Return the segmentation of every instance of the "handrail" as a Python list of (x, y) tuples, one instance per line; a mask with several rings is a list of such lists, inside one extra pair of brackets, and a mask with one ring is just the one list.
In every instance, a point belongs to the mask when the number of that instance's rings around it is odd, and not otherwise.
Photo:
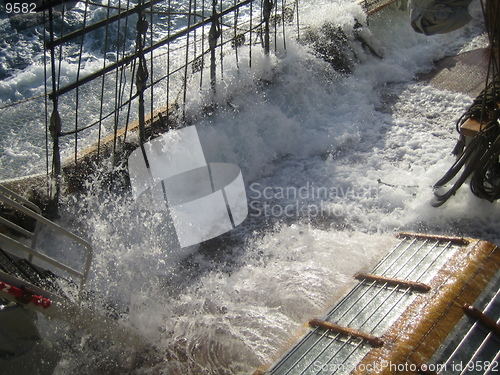
[(49, 49), (56, 47), (64, 43), (83, 35), (122, 19), (130, 16), (131, 14), (138, 13), (145, 10), (149, 7), (151, 7), (159, 3), (164, 0), (154, 0), (147, 3), (139, 4), (132, 8), (124, 11), (113, 16), (111, 16), (101, 21), (95, 23), (91, 25), (85, 26), (84, 28), (65, 35), (58, 39), (51, 42), (50, 41), (46, 43), (46, 48)]
[[(144, 94), (145, 109), (152, 114), (157, 107), (169, 109), (157, 120), (150, 121), (145, 130), (148, 135), (174, 127), (174, 123), (186, 120), (187, 91), (195, 88), (193, 81), (198, 79), (200, 90), (207, 100), (201, 111), (208, 110), (216, 99), (216, 88), (223, 87), (225, 64), (233, 64), (233, 60), (225, 63), (226, 56), (234, 52), (237, 69), (252, 68), (253, 50), (268, 40), (261, 35), (267, 32), (276, 36), (283, 35), (283, 46), (285, 46), (285, 25), (296, 21), (285, 17), (285, 12), (297, 13), (298, 20), (299, 0), (277, 2), (249, 0), (190, 2), (171, 8), (166, 0), (144, 0), (125, 4), (106, 14), (102, 13), (93, 21), (84, 22), (77, 31), (70, 30), (65, 26), (65, 17), (69, 17), (76, 9), (46, 18), (41, 35), (45, 42), (44, 65), (46, 74), (53, 78), (46, 81), (45, 94), (36, 100), (30, 98), (14, 104), (24, 106), (31, 100), (45, 110), (29, 114), (29, 122), (45, 123), (46, 140), (52, 141), (52, 148), (45, 146), (47, 178), (53, 177), (54, 197), (59, 196), (59, 177), (68, 171), (76, 180), (87, 155), (98, 162), (134, 142), (129, 139), (130, 126), (142, 117), (136, 105), (139, 97), (138, 76), (149, 77), (140, 81)], [(71, 59), (71, 64), (75, 63), (78, 73), (67, 82), (59, 81), (58, 66), (79, 48), (81, 53), (88, 48), (83, 37), (96, 42), (97, 35), (102, 41), (89, 49), (98, 48), (98, 64), (85, 66), (87, 58)], [(26, 115), (8, 106), (0, 107), (20, 123)], [(61, 171), (61, 151), (73, 148), (72, 158), (68, 158)], [(100, 4), (90, 2), (84, 11), (93, 13)], [(261, 4), (268, 3), (266, 14), (273, 11), (265, 21)], [(43, 6), (52, 6), (62, 0), (44, 0)], [(141, 28), (134, 27), (137, 13), (141, 17)], [(86, 149), (87, 142), (79, 141), (84, 137), (95, 145)], [(212, 83), (210, 91), (203, 92), (208, 79)], [(275, 22), (274, 30), (264, 27), (265, 23)], [(138, 42), (142, 38), (143, 49), (139, 57)], [(89, 107), (82, 104), (90, 98)], [(211, 25), (217, 25), (218, 30), (212, 30)], [(91, 37), (88, 32), (99, 32)], [(92, 149), (92, 156), (85, 154)], [(282, 22), (283, 28), (277, 27)]]
[[(63, 87), (49, 93), (48, 96), (51, 99), (58, 97), (71, 91), (78, 87), (96, 79), (123, 66), (127, 65), (136, 59), (139, 55), (137, 51), (113, 63), (108, 65), (93, 73), (87, 75)], [(152, 45), (144, 47), (143, 53), (148, 54), (157, 49), (188, 34), (193, 31), (209, 24), (213, 22), (213, 16), (208, 16), (200, 22), (182, 29), (164, 38)], [(217, 14), (218, 17), (222, 17), (256, 0), (245, 0), (228, 8)]]
[(2, 185), (0, 185), (0, 192), (4, 195), (9, 195), (20, 203), (30, 208), (35, 212), (41, 215), (42, 213), (41, 209), (35, 204), (34, 203), (19, 195), (9, 189), (6, 188)]
[[(37, 221), (36, 224), (35, 229), (33, 233), (26, 230), (11, 222), (6, 219), (0, 217), (0, 221), (4, 224), (27, 237), (31, 238), (31, 244), (32, 248), (35, 248), (36, 243), (40, 229), (40, 222)], [(3, 194), (9, 196), (16, 201), (25, 206), (31, 209), (38, 214), (42, 216), (42, 211), (37, 205), (21, 196), (8, 189), (1, 185), (0, 186), (0, 194)], [(31, 263), (32, 259), (32, 256), (31, 253), (28, 259)]]
[[(80, 287), (83, 287), (88, 277), (90, 269), (93, 253), (90, 243), (73, 233), (44, 217), (39, 213), (15, 201), (29, 202), (31, 207), (33, 204), (15, 193), (8, 189), (0, 185), (0, 202), (1, 202), (34, 219), (40, 224), (48, 227), (62, 234), (70, 239), (86, 248), (87, 254), (83, 271), (78, 271), (54, 259), (35, 250), (36, 241), (32, 241), (31, 247), (30, 247), (4, 234), (0, 233), (0, 240), (25, 252), (62, 270), (80, 278)], [(16, 199), (8, 198), (7, 194)]]

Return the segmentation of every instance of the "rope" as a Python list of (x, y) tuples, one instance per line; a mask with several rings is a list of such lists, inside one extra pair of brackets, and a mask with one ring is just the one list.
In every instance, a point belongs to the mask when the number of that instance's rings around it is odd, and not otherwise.
[(250, 39), (249, 48), (249, 68), (252, 68), (252, 47), (253, 25), (253, 2), (251, 2), (250, 5), (250, 30), (249, 35)]
[[(182, 115), (183, 119), (185, 118), (186, 110), (187, 92), (188, 72), (189, 50), (188, 46), (190, 45), (190, 37), (191, 33), (188, 33), (186, 38), (185, 61), (184, 67), (183, 88), (183, 100)], [(191, 17), (192, 5), (192, 0), (189, 1), (188, 16), (188, 28), (192, 27), (191, 26)]]
[(220, 35), (219, 33), (220, 43), (220, 68), (221, 78), (219, 79), (223, 80), (224, 78), (224, 54), (223, 47), (224, 43), (223, 39), (222, 26), (220, 25), (224, 25), (222, 12), (223, 12), (223, 4), (222, 0), (219, 5), (219, 11), (220, 15), (219, 24), (219, 29)]
[(137, 36), (136, 43), (138, 60), (138, 64), (136, 76), (136, 85), (139, 98), (138, 113), (139, 111), (139, 130), (140, 146), (145, 160), (146, 166), (149, 170), (149, 163), (144, 146), (145, 138), (145, 117), (144, 94), (146, 87), (146, 83), (149, 75), (147, 69), (147, 64), (144, 51), (144, 40), (146, 36), (149, 24), (141, 12), (138, 13), (139, 18), (137, 22)]
[(274, 6), (274, 5), (273, 1), (269, 0), (264, 0), (263, 9), (263, 18), (265, 22), (269, 22), (272, 10)]
[[(150, 40), (149, 44), (152, 45), (154, 42), (154, 26), (153, 28), (154, 23), (153, 12), (149, 12), (149, 22), (151, 26), (149, 29), (149, 40)], [(154, 91), (155, 87), (154, 85), (151, 85), (150, 94), (150, 113), (153, 114), (155, 107), (155, 100), (154, 102), (155, 95)], [(155, 73), (154, 66), (154, 51), (152, 50), (151, 49), (150, 56), (149, 74), (151, 78), (153, 81), (154, 73)], [(153, 11), (153, 5), (150, 10)], [(115, 138), (115, 143), (116, 141), (116, 136)]]
[(488, 200), (492, 202), (500, 198), (500, 165), (498, 162), (498, 158), (500, 154), (500, 135), (499, 135), (482, 158), (477, 165), (471, 181), (471, 189), (474, 194), (479, 197)]
[[(200, 71), (200, 81), (199, 86), (200, 90), (201, 90), (203, 86), (203, 82), (204, 74), (203, 76), (204, 68), (203, 70), (204, 63), (204, 59), (205, 43), (205, 38), (203, 37), (205, 34), (205, 25), (203, 25), (202, 28), (201, 48), (203, 55), (199, 58), (201, 58), (200, 63), (201, 64)], [(205, 1), (202, 1), (202, 8), (201, 12), (202, 18), (203, 20), (205, 17)]]
[[(78, 147), (78, 137), (77, 133), (78, 129), (79, 101), (80, 103), (79, 87), (77, 87), (75, 94), (75, 139), (74, 154), (74, 158), (75, 166), (77, 166), (78, 160), (77, 161), (78, 151), (77, 153)], [(80, 42), (80, 49), (78, 63), (77, 75), (76, 79), (79, 80), (81, 71), (83, 51), (84, 39), (84, 34), (82, 34)], [(85, 7), (83, 23), (83, 29), (85, 29), (87, 21), (88, 8), (88, 4), (86, 2)], [(108, 15), (109, 17), (109, 10)]]
[[(119, 124), (120, 112), (122, 105), (121, 105), (124, 94), (125, 87), (126, 83), (126, 78), (124, 74), (124, 69), (117, 69), (115, 73), (115, 95), (114, 99), (115, 103), (114, 108), (116, 109), (114, 115), (113, 138), (113, 155), (116, 155), (118, 130)], [(121, 52), (120, 50), (122, 41), (121, 42), (122, 36), (119, 32), (117, 42), (116, 56), (119, 57)], [(100, 144), (101, 138), (99, 135), (98, 143), (98, 147), (97, 152), (99, 158), (100, 148)], [(123, 38), (123, 47), (125, 51), (126, 38)], [(121, 21), (118, 21), (118, 29), (122, 28), (121, 27)], [(128, 18), (124, 21), (128, 24)], [(119, 2), (119, 7), (121, 4), (121, 0)]]
[[(492, 132), (498, 133), (498, 125), (492, 122), (484, 129), (474, 137), (461, 155), (457, 159), (448, 172), (435, 184), (434, 188), (437, 189), (444, 186), (454, 178), (463, 168), (463, 172), (453, 185), (446, 193), (442, 194), (435, 192), (436, 200), (432, 206), (438, 207), (445, 203), (451, 196), (455, 195), (456, 192), (471, 175), (475, 174), (480, 167), (486, 165), (491, 153), (488, 151)], [(478, 193), (479, 189), (474, 189), (471, 184), (472, 191)], [(477, 183), (479, 177), (476, 175), (474, 179)]]
[(210, 62), (211, 60), (210, 70), (211, 86), (215, 96), (216, 82), (216, 53), (217, 39), (221, 36), (222, 32), (221, 27), (219, 20), (219, 15), (217, 11), (217, 0), (212, 1), (212, 21), (208, 39), (211, 55)]
[(460, 128), (467, 120), (472, 119), (479, 121), (481, 123), (486, 123), (494, 120), (499, 115), (494, 113), (498, 110), (498, 100), (500, 97), (500, 80), (497, 78), (488, 84), (486, 88), (481, 92), (468, 109), (457, 121), (456, 126), (457, 131), (460, 132)]
[(219, 19), (219, 15), (216, 8), (217, 2), (217, 0), (213, 1), (212, 14), (212, 22), (208, 37), (210, 50), (211, 49), (215, 49), (217, 44), (217, 40), (221, 35), (222, 34), (221, 27)]
[[(45, 133), (45, 156), (47, 183), (47, 196), (51, 196), (51, 192), (49, 180), (50, 173), (49, 140), (49, 126), (48, 107), (49, 109), (48, 100), (48, 93), (47, 82), (48, 78), (47, 69), (48, 64), (47, 61), (47, 52), (45, 49), (43, 54), (44, 70), (44, 103), (45, 109), (44, 113)], [(45, 35), (47, 32), (47, 12), (43, 12), (43, 17), (44, 25), (43, 30)]]
[(485, 8), (482, 0), (481, 4), (490, 42), (490, 57), (485, 87), (469, 108), (459, 119), (456, 124), (457, 130), (469, 119), (478, 121), (480, 125), (480, 132), (466, 145), (463, 134), (454, 149), (457, 159), (450, 169), (435, 185), (435, 189), (442, 188), (461, 172), (454, 184), (444, 193), (435, 192), (436, 199), (432, 206), (438, 207), (445, 203), (462, 185), (470, 176), (470, 188), (473, 194), (480, 198), (492, 202), (500, 198), (500, 110), (499, 106), (500, 100), (500, 66), (499, 62), (500, 40), (500, 29), (497, 22), (500, 17), (500, 8), (496, 1), (487, 0)]
[[(81, 136), (93, 127), (97, 137), (97, 159), (101, 157), (103, 131), (114, 131), (112, 151), (116, 156), (118, 125), (125, 121), (124, 143), (131, 113), (131, 106), (134, 99), (139, 101), (139, 136), (143, 144), (146, 140), (145, 106), (151, 106), (151, 114), (155, 105), (152, 86), (166, 80), (166, 106), (177, 95), (177, 102), (182, 98), (182, 88), (176, 86), (178, 81), (171, 81), (174, 74), (182, 78), (182, 68), (187, 73), (187, 67), (195, 64), (191, 60), (194, 44), (194, 56), (201, 61), (212, 52), (214, 56), (213, 71), (221, 76), (216, 78), (221, 81), (224, 70), (225, 44), (234, 43), (238, 68), (241, 53), (236, 49), (243, 44), (249, 44), (250, 67), (252, 63), (253, 34), (262, 36), (265, 24), (279, 18), (277, 0), (261, 0), (263, 19), (253, 12), (255, 0), (236, 0), (229, 2), (226, 7), (222, 1), (189, 1), (189, 9), (173, 13), (171, 0), (166, 1), (167, 8), (152, 9), (161, 0), (140, 0), (130, 9), (130, 0), (119, 0), (115, 6), (107, 5), (101, 7), (107, 18), (90, 25), (88, 19), (83, 19), (83, 29), (71, 32), (65, 22), (59, 26), (59, 20), (53, 21), (52, 7), (48, 7), (46, 28), (49, 39), (45, 41), (46, 93), (45, 98), (47, 104), (53, 106), (45, 113), (46, 135), (46, 161), (47, 175), (52, 175), (51, 188), (58, 191), (61, 172), (60, 150), (67, 145), (74, 146), (75, 166), (80, 156), (76, 151), (82, 147)], [(99, 28), (104, 32), (102, 43), (105, 59), (99, 70), (84, 76), (81, 70), (83, 63), (82, 55), (85, 35)], [(75, 82), (65, 86), (59, 79), (66, 50), (65, 44), (73, 39), (79, 43), (78, 69)], [(168, 27), (168, 35), (154, 42), (155, 30), (151, 27), (154, 15), (165, 15), (169, 26), (175, 14), (187, 14), (188, 26), (176, 31)], [(82, 116), (83, 102), (80, 96), (86, 94), (95, 95), (95, 117), (89, 125)], [(129, 22), (128, 16), (137, 14), (138, 19), (135, 40), (135, 52), (125, 49), (127, 39), (128, 27), (121, 27)], [(185, 65), (170, 60), (170, 54), (182, 48), (186, 50)], [(153, 76), (153, 63), (166, 53), (167, 74), (156, 68)], [(249, 21), (242, 21), (240, 11), (245, 5), (250, 7)], [(116, 45), (116, 61), (108, 61), (107, 54), (111, 45)], [(1, 109), (37, 99), (35, 97), (5, 105)], [(86, 0), (85, 10), (99, 5), (93, 0)], [(183, 47), (172, 42), (184, 37), (189, 42)], [(200, 84), (202, 88), (203, 73), (207, 77), (210, 72), (202, 66)], [(92, 81), (96, 83), (95, 92), (93, 86), (80, 87)], [(234, 26), (230, 20), (230, 13), (234, 11)], [(286, 9), (284, 0), (280, 6), (284, 14)], [(209, 31), (200, 36), (198, 28)], [(114, 129), (108, 129), (107, 124), (112, 124), (114, 116)], [(186, 90), (187, 74), (185, 74), (184, 90)], [(119, 32), (115, 38), (113, 33), (116, 28)], [(75, 97), (63, 96), (71, 92)], [(105, 109), (114, 105), (113, 111)], [(294, 7), (297, 8), (298, 1), (294, 1)], [(159, 50), (164, 45), (167, 51)], [(255, 44), (260, 42), (255, 36)], [(49, 82), (52, 77), (52, 88)], [(66, 108), (72, 108), (68, 113)], [(220, 68), (218, 60), (220, 54)], [(54, 197), (58, 194), (50, 193)], [(176, 84), (173, 88), (171, 82)]]
[(44, 94), (39, 95), (24, 99), (11, 103), (7, 104), (3, 106), (0, 106), (0, 110), (7, 109), (7, 108), (22, 104), (27, 102), (42, 98), (46, 96), (45, 92)]
[[(60, 189), (60, 183), (61, 165), (59, 143), (59, 138), (62, 126), (62, 122), (58, 110), (58, 97), (56, 96), (51, 98), (53, 107), (49, 125), (49, 132), (53, 141), (52, 166), (52, 176), (54, 184), (54, 191), (52, 191), (52, 209), (58, 210), (56, 208), (58, 204)], [(52, 81), (52, 88), (54, 92), (57, 87), (56, 76), (55, 53), (54, 46), (50, 50), (51, 54), (50, 54)], [(52, 8), (49, 8), (49, 25), (50, 41), (54, 41), (54, 20)]]
[(264, 49), (266, 54), (269, 54), (270, 50), (269, 29), (269, 23), (271, 15), (272, 10), (274, 6), (274, 2), (270, 0), (264, 0), (263, 7), (262, 15), (264, 23)]

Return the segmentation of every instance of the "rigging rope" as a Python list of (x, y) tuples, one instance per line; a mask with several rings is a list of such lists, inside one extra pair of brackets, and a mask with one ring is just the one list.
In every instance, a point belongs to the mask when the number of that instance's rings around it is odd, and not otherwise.
[[(58, 96), (52, 96), (52, 113), (50, 117), (49, 132), (53, 141), (52, 164), (52, 177), (54, 189), (51, 193), (52, 202), (51, 203), (56, 212), (59, 198), (60, 188), (61, 160), (60, 156), (59, 141), (62, 125), (61, 117), (58, 111)], [(57, 87), (56, 76), (55, 53), (55, 46), (50, 49), (50, 55), (52, 80), (52, 90), (56, 91)], [(50, 40), (54, 41), (54, 20), (52, 8), (49, 8), (49, 26)]]
[(437, 207), (445, 203), (466, 181), (470, 177), (470, 188), (474, 195), (492, 202), (500, 198), (500, 73), (499, 55), (500, 47), (500, 27), (497, 26), (500, 19), (500, 7), (496, 1), (488, 0), (485, 8), (482, 2), (484, 16), (490, 42), (490, 58), (485, 88), (473, 102), (471, 106), (457, 122), (457, 128), (459, 132), (461, 127), (467, 120), (476, 120), (479, 124), (479, 131), (466, 145), (466, 137), (461, 135), (453, 153), (457, 155), (457, 159), (448, 171), (435, 185), (435, 189), (442, 188), (462, 172), (451, 187), (446, 192), (442, 193), (435, 191), (436, 201), (432, 204)]
[(264, 32), (264, 49), (266, 54), (269, 54), (270, 50), (269, 28), (269, 23), (271, 15), (272, 10), (274, 6), (274, 2), (270, 0), (264, 0), (263, 7), (263, 18), (265, 31)]
[[(446, 202), (450, 197), (454, 195), (467, 179), (472, 176), (471, 184), (470, 186), (473, 193), (481, 198), (487, 199), (491, 201), (500, 198), (500, 196), (493, 196), (481, 195), (480, 191), (486, 191), (484, 184), (487, 183), (485, 166), (491, 165), (492, 162), (498, 163), (498, 160), (494, 161), (491, 158), (500, 151), (500, 144), (498, 141), (498, 123), (494, 121), (489, 124), (474, 137), (457, 159), (450, 169), (435, 185), (436, 189), (444, 186), (454, 178), (463, 169), (462, 173), (450, 189), (443, 194), (435, 192), (437, 200), (432, 204), (436, 207), (440, 206)], [(479, 188), (482, 183), (484, 188)]]
[[(44, 34), (50, 36), (44, 41), (45, 51), (45, 93), (46, 109), (45, 113), (46, 135), (46, 173), (52, 177), (49, 194), (54, 198), (58, 195), (62, 172), (61, 150), (74, 146), (74, 163), (71, 168), (79, 163), (82, 155), (78, 149), (83, 147), (82, 137), (97, 136), (97, 159), (101, 158), (101, 152), (108, 153), (109, 148), (100, 146), (104, 132), (114, 131), (112, 151), (116, 156), (118, 137), (122, 136), (125, 143), (130, 122), (132, 102), (139, 101), (139, 135), (142, 145), (149, 133), (145, 106), (151, 106), (150, 124), (154, 124), (153, 112), (157, 100), (165, 99), (153, 97), (153, 86), (166, 79), (166, 108), (177, 109), (177, 103), (170, 105), (173, 90), (179, 93), (176, 102), (180, 101), (182, 90), (180, 81), (172, 80), (173, 75), (180, 77), (184, 69), (184, 92), (186, 96), (187, 65), (194, 67), (196, 61), (200, 60), (200, 89), (205, 77), (213, 71), (214, 93), (215, 89), (215, 73), (219, 74), (218, 81), (222, 80), (224, 71), (223, 58), (228, 49), (225, 45), (230, 44), (236, 52), (237, 65), (239, 64), (238, 47), (248, 43), (251, 68), (253, 44), (262, 44), (263, 30), (271, 21), (277, 34), (277, 22), (283, 22), (285, 16), (278, 14), (277, 2), (273, 0), (260, 0), (262, 8), (254, 13), (254, 0), (235, 0), (224, 6), (222, 1), (215, 0), (201, 1), (189, 0), (189, 9), (173, 12), (173, 2), (163, 0), (138, 0), (136, 4), (128, 0), (120, 0), (114, 5), (101, 6), (104, 18), (92, 24), (87, 13), (97, 5), (94, 0), (86, 0), (82, 28), (75, 31), (68, 29), (65, 10), (56, 14), (49, 5), (43, 15), (48, 17)], [(102, 37), (102, 63), (96, 71), (84, 75), (85, 53), (90, 32), (98, 31), (95, 35)], [(66, 85), (64, 60), (74, 50), (78, 55), (76, 59), (76, 80)], [(166, 37), (153, 26), (153, 15), (165, 15), (168, 24)], [(135, 51), (128, 48), (129, 18), (138, 18), (136, 31), (130, 31), (135, 42)], [(173, 15), (187, 14), (188, 27), (174, 29)], [(184, 65), (180, 66), (180, 62), (170, 60), (171, 53), (180, 54), (183, 48), (186, 52)], [(153, 63), (165, 56), (167, 68), (164, 74), (162, 65), (153, 72)], [(203, 58), (213, 53), (213, 63), (209, 69), (203, 69)], [(248, 6), (250, 10), (249, 19), (241, 19), (241, 8)], [(84, 100), (88, 95), (92, 95), (88, 108), (84, 108)], [(167, 7), (152, 7), (162, 1), (166, 1)], [(30, 98), (24, 101), (7, 105), (1, 109), (34, 99)], [(234, 12), (234, 25), (230, 20), (230, 13)], [(123, 132), (117, 132), (123, 120)], [(183, 38), (187, 39), (187, 43), (176, 43)], [(285, 14), (285, 0), (281, 8)], [(114, 119), (114, 129), (109, 128)], [(295, 9), (299, 1), (294, 1)], [(269, 39), (269, 29), (265, 38)], [(163, 121), (159, 113), (158, 120)], [(88, 147), (91, 153), (95, 149)], [(256, 15), (261, 12), (261, 19)], [(255, 43), (252, 39), (255, 32)], [(51, 4), (60, 0), (52, 0)]]
[(217, 6), (217, 0), (212, 1), (212, 21), (208, 39), (210, 51), (211, 51), (211, 63), (210, 67), (211, 87), (215, 95), (216, 81), (216, 50), (217, 40), (221, 35), (222, 33), (216, 6)]
[(136, 85), (139, 98), (138, 110), (139, 124), (139, 130), (140, 146), (142, 150), (147, 168), (149, 169), (149, 164), (144, 147), (145, 137), (145, 116), (144, 93), (149, 74), (147, 68), (147, 64), (144, 51), (144, 40), (146, 36), (149, 24), (141, 12), (138, 13), (139, 18), (137, 22), (137, 35), (136, 44), (137, 48), (138, 64), (136, 76)]

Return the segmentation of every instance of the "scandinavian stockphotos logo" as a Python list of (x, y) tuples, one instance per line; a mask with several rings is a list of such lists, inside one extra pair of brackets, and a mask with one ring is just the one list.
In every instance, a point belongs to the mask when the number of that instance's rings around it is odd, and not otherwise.
[(220, 235), (234, 228), (243, 222), (249, 213), (244, 183), (240, 169), (236, 165), (224, 163), (207, 163), (201, 145), (195, 125), (178, 130), (169, 132), (144, 144), (144, 149), (139, 148), (130, 155), (128, 165), (133, 195), (136, 200), (140, 199), (150, 203), (154, 209), (169, 210), (180, 245), (184, 247), (197, 244)]

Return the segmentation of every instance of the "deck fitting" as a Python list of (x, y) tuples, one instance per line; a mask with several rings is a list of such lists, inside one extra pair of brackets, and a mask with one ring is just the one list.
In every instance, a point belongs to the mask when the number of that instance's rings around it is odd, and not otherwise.
[(468, 304), (464, 304), (463, 309), (466, 315), (476, 319), (486, 327), (500, 337), (500, 324), (493, 319), (487, 315), (481, 310), (473, 306)]
[(357, 273), (354, 277), (359, 280), (364, 280), (378, 282), (394, 286), (399, 286), (422, 292), (429, 292), (432, 288), (428, 285), (423, 283), (412, 281), (404, 280), (378, 275), (366, 273)]
[(341, 326), (331, 322), (318, 319), (314, 318), (316, 319), (312, 319), (308, 322), (309, 326), (318, 327), (341, 334), (355, 337), (360, 338), (364, 341), (368, 342), (371, 346), (375, 347), (379, 347), (383, 346), (384, 342), (379, 338), (370, 334), (352, 328)]

